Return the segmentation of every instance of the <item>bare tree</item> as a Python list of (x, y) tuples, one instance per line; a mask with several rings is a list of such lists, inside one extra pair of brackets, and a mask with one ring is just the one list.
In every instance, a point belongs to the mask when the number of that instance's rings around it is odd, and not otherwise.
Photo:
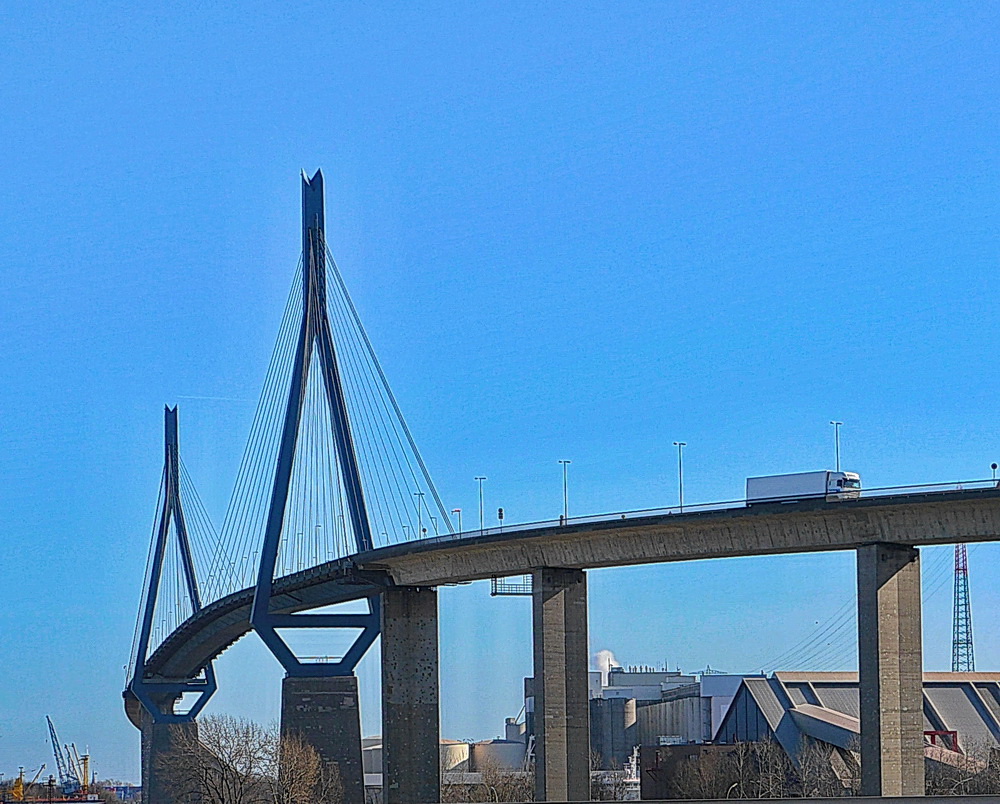
[(983, 743), (970, 742), (963, 745), (961, 752), (944, 748), (932, 749), (926, 765), (925, 786), (928, 795), (995, 795), (1000, 792), (1000, 759), (997, 755), (997, 748)]
[(784, 750), (778, 743), (771, 739), (767, 739), (753, 743), (758, 772), (758, 783), (757, 798), (785, 798), (789, 796), (797, 778), (791, 762)]
[(477, 780), (462, 784), (446, 784), (442, 774), (441, 802), (467, 802), (471, 804), (482, 802), (529, 802), (534, 800), (534, 773), (530, 771), (516, 770), (502, 766), (494, 761), (487, 761), (479, 764), (475, 773), (468, 775)]
[(268, 734), (258, 724), (226, 716), (211, 716), (199, 723), (200, 740), (186, 732), (178, 738), (174, 750), (160, 759), (163, 769), (173, 781), (178, 797), (184, 800), (206, 804), (269, 804), (262, 780), (270, 768), (272, 748)]
[(679, 761), (671, 781), (672, 794), (678, 798), (735, 799), (785, 798), (794, 795), (800, 795), (801, 786), (796, 770), (782, 748), (772, 740), (756, 742), (739, 742), (727, 750), (723, 747), (710, 748), (697, 755)]
[[(735, 771), (739, 766), (732, 755), (744, 749), (737, 745), (733, 753), (727, 754), (712, 751), (680, 760), (670, 783), (672, 794), (675, 798), (694, 799), (718, 799), (746, 797), (737, 792), (740, 788), (741, 780)], [(749, 757), (749, 748), (745, 752)]]
[(276, 766), (270, 775), (277, 781), (273, 786), (273, 804), (340, 804), (343, 800), (343, 787), (338, 768), (335, 763), (323, 763), (316, 750), (298, 734), (284, 735), (277, 741)]
[(192, 804), (341, 804), (343, 797), (342, 784), (335, 768), (324, 768), (316, 751), (298, 736), (280, 738), (276, 727), (265, 728), (251, 721), (227, 716), (211, 716), (199, 722), (200, 739), (189, 735), (180, 739), (174, 751), (160, 760), (174, 782), (179, 798)]
[(800, 744), (797, 759), (798, 794), (804, 797), (830, 797), (843, 796), (850, 789), (835, 771), (834, 757), (840, 758), (836, 748), (830, 744), (803, 737)]

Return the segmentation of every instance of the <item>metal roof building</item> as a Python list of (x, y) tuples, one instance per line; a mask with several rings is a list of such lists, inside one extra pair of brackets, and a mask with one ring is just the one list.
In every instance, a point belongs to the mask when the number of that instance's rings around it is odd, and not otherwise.
[[(794, 761), (807, 737), (829, 744), (845, 751), (856, 752), (860, 732), (858, 673), (806, 672), (778, 672), (769, 677), (748, 677), (744, 679), (715, 736), (715, 743), (729, 743), (774, 739)], [(947, 763), (949, 754), (961, 753), (972, 747), (983, 748), (1000, 746), (1000, 673), (925, 673), (923, 677), (924, 701), (925, 757)]]

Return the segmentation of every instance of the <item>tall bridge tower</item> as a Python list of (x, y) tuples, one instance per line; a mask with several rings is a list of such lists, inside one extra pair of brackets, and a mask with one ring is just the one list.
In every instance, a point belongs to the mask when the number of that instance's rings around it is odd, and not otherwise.
[[(323, 761), (337, 766), (347, 802), (364, 802), (359, 700), (356, 666), (380, 633), (380, 601), (377, 594), (367, 599), (367, 613), (312, 613), (278, 614), (272, 611), (275, 572), (285, 530), (296, 461), (309, 461), (308, 451), (301, 443), (304, 406), (311, 379), (321, 386), (334, 446), (339, 495), (344, 499), (349, 527), (357, 553), (372, 549), (373, 543), (360, 468), (328, 311), (327, 294), (324, 184), (321, 170), (310, 177), (302, 175), (302, 257), (301, 318), (268, 509), (251, 618), (253, 627), (283, 667), (281, 733), (297, 733), (315, 748)], [(281, 632), (293, 629), (346, 629), (360, 630), (344, 655), (331, 661), (309, 661), (297, 655)]]
[[(178, 458), (175, 412), (169, 411), (162, 505), (154, 537), (133, 672), (126, 693), (126, 711), (144, 735), (144, 775), (157, 767), (156, 758), (171, 754), (173, 739), (197, 740), (195, 717), (215, 687), (212, 659), (249, 629), (257, 633), (283, 667), (281, 731), (311, 744), (328, 770), (338, 772), (345, 804), (365, 804), (357, 667), (375, 640), (381, 636), (383, 768), (386, 804), (419, 804), (440, 799), (437, 596), (435, 588), (398, 586), (381, 569), (359, 569), (357, 556), (378, 547), (454, 532), (447, 512), (426, 468), (326, 242), (323, 174), (302, 175), (302, 270), (293, 285), (224, 523), (216, 535), (194, 493), (184, 502), (194, 504), (190, 518), (181, 507), (181, 487), (193, 488)], [(178, 606), (164, 618), (161, 585)], [(176, 700), (201, 695), (188, 711), (176, 711)], [(159, 804), (174, 801), (163, 791), (151, 797)], [(205, 580), (202, 587), (196, 582), (195, 567)]]

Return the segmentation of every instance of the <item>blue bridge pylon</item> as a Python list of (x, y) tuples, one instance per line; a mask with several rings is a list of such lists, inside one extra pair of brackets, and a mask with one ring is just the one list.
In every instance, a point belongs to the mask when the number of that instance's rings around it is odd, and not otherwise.
[[(218, 688), (213, 666), (210, 662), (199, 679), (172, 679), (150, 676), (147, 672), (147, 660), (154, 646), (154, 631), (162, 640), (173, 627), (202, 608), (185, 511), (182, 503), (178, 424), (178, 409), (167, 406), (164, 411), (164, 463), (158, 511), (132, 660), (131, 675), (127, 688), (138, 700), (156, 723), (180, 723), (194, 721)], [(187, 711), (175, 713), (174, 706), (178, 699), (191, 694), (196, 696), (195, 702)], [(165, 564), (170, 564), (174, 575), (180, 575), (180, 580), (164, 572)]]
[[(359, 464), (328, 311), (327, 294), (324, 186), (322, 171), (317, 171), (311, 179), (302, 174), (302, 303), (301, 318), (268, 510), (250, 623), (290, 676), (349, 676), (380, 633), (380, 603), (376, 588), (367, 601), (368, 613), (318, 613), (276, 614), (271, 611), (273, 583), (288, 509), (295, 462), (310, 460), (298, 443), (311, 372), (316, 372), (332, 432), (339, 491), (350, 525), (354, 550), (361, 553), (374, 547)], [(277, 630), (300, 628), (361, 629), (344, 656), (329, 662), (302, 662)]]
[[(196, 678), (163, 678), (156, 652), (166, 640), (179, 640), (178, 627), (204, 607), (240, 592), (253, 591), (249, 622), (291, 677), (350, 677), (380, 631), (380, 594), (389, 580), (379, 575), (357, 572), (352, 557), (378, 547), (455, 531), (390, 387), (325, 239), (324, 175), (318, 170), (311, 178), (302, 174), (302, 268), (293, 285), (221, 532), (216, 534), (178, 455), (176, 409), (168, 409), (165, 468), (127, 690), (160, 721), (193, 721), (217, 686), (210, 662)], [(338, 612), (310, 605), (296, 590), (322, 565), (363, 590), (359, 608)], [(290, 633), (316, 629), (354, 640), (336, 656), (310, 657), (297, 649)], [(175, 699), (199, 693), (196, 704), (184, 714), (173, 714)]]

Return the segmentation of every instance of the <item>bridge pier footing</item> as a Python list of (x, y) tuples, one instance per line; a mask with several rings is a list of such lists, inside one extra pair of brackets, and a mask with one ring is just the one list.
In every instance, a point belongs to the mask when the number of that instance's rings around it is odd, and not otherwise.
[(383, 801), (387, 804), (433, 804), (441, 799), (439, 682), (438, 605), (436, 589), (430, 588), (398, 587), (387, 590), (382, 596), (382, 685)]
[(155, 723), (149, 712), (143, 711), (141, 725), (141, 751), (142, 789), (145, 800), (159, 804), (179, 804), (188, 801), (188, 790), (184, 789), (184, 777), (195, 760), (191, 755), (198, 743), (198, 722), (178, 723)]
[(535, 799), (539, 801), (588, 801), (590, 797), (590, 747), (588, 686), (589, 652), (586, 573), (581, 570), (558, 568), (540, 568), (533, 572), (533, 642), (536, 744), (535, 751)]
[(343, 790), (343, 804), (364, 804), (365, 799), (361, 744), (360, 713), (357, 676), (352, 675), (339, 676), (311, 677), (286, 676), (282, 684), (281, 731), (284, 736), (297, 735), (315, 749), (326, 768), (336, 768)]
[(921, 586), (919, 552), (914, 547), (885, 543), (859, 546), (857, 553), (859, 672), (861, 739), (861, 796), (918, 796), (924, 794)]

